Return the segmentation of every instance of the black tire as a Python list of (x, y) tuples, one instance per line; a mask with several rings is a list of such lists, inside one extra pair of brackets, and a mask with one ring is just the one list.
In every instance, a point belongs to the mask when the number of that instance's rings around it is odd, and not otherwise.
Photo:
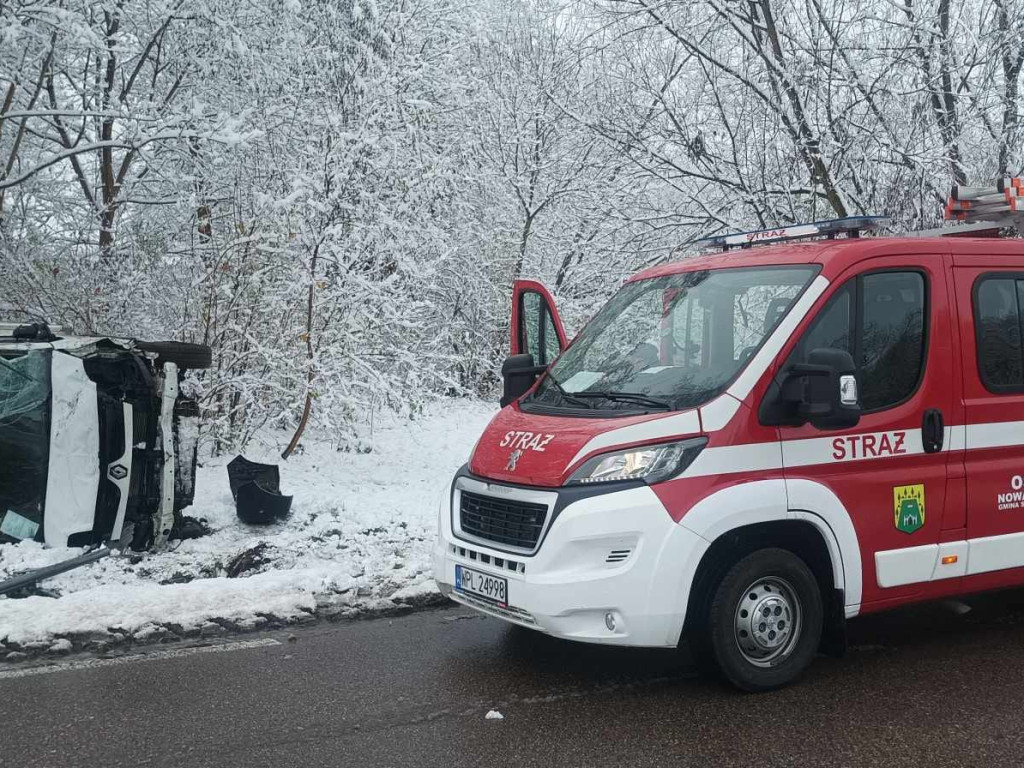
[(778, 548), (766, 548), (754, 552), (737, 561), (724, 575), (713, 592), (706, 629), (715, 661), (723, 677), (739, 689), (750, 692), (768, 691), (789, 685), (798, 679), (812, 661), (818, 649), (823, 629), (823, 603), (819, 584), (807, 564), (793, 552)]
[(143, 351), (156, 354), (161, 362), (173, 362), (183, 369), (209, 369), (212, 365), (212, 351), (210, 347), (205, 345), (173, 341), (151, 342), (136, 341), (134, 346)]

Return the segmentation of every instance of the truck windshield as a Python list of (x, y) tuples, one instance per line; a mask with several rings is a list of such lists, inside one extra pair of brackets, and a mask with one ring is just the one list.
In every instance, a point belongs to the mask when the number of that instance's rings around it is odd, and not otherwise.
[(0, 542), (36, 538), (42, 523), (49, 454), (50, 350), (35, 350), (16, 357), (0, 356)]
[(556, 360), (532, 396), (523, 401), (524, 409), (594, 410), (631, 413), (692, 408), (705, 403), (725, 389), (788, 311), (818, 270), (806, 265), (790, 267), (734, 268), (688, 272), (633, 282), (624, 286), (593, 318), (570, 347)]

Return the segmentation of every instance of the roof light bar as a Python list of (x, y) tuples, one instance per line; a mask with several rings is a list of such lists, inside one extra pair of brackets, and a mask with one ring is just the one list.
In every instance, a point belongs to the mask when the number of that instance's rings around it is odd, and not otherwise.
[(769, 229), (714, 236), (696, 241), (699, 246), (708, 247), (718, 247), (728, 251), (731, 247), (748, 248), (756, 244), (784, 242), (791, 240), (819, 236), (823, 236), (832, 239), (841, 234), (851, 238), (859, 237), (860, 231), (873, 231), (878, 229), (889, 221), (888, 217), (874, 216), (851, 216)]

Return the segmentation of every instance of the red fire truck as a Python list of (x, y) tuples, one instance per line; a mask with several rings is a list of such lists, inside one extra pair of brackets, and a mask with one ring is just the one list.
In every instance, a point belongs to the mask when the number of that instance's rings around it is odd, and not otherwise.
[(723, 251), (654, 267), (629, 279), (569, 345), (551, 295), (535, 281), (516, 283), (503, 404), (441, 500), (434, 576), (445, 595), (485, 613), (562, 638), (627, 646), (674, 647), (682, 641), (744, 690), (766, 690), (793, 682), (819, 651), (843, 648), (845, 619), (918, 601), (1024, 584), (1024, 240), (987, 237), (859, 237), (879, 223), (867, 216), (712, 239)]

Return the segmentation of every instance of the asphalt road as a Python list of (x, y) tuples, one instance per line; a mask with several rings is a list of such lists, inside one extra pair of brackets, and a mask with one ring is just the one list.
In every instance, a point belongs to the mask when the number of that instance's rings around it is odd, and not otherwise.
[[(0, 766), (18, 768), (77, 766), (166, 766), (240, 768), (303, 766), (746, 766), (1017, 766), (1024, 760), (1024, 591), (973, 601), (973, 610), (961, 616), (949, 606), (933, 605), (851, 622), (852, 651), (842, 660), (820, 658), (798, 686), (765, 695), (742, 695), (696, 673), (683, 653), (591, 647), (558, 641), (456, 608), (424, 612), (400, 618), (313, 627), (239, 639), (260, 646), (166, 657), (149, 653), (115, 664), (10, 678), (10, 667), (0, 667)], [(503, 720), (484, 719), (492, 707), (505, 715)]]

